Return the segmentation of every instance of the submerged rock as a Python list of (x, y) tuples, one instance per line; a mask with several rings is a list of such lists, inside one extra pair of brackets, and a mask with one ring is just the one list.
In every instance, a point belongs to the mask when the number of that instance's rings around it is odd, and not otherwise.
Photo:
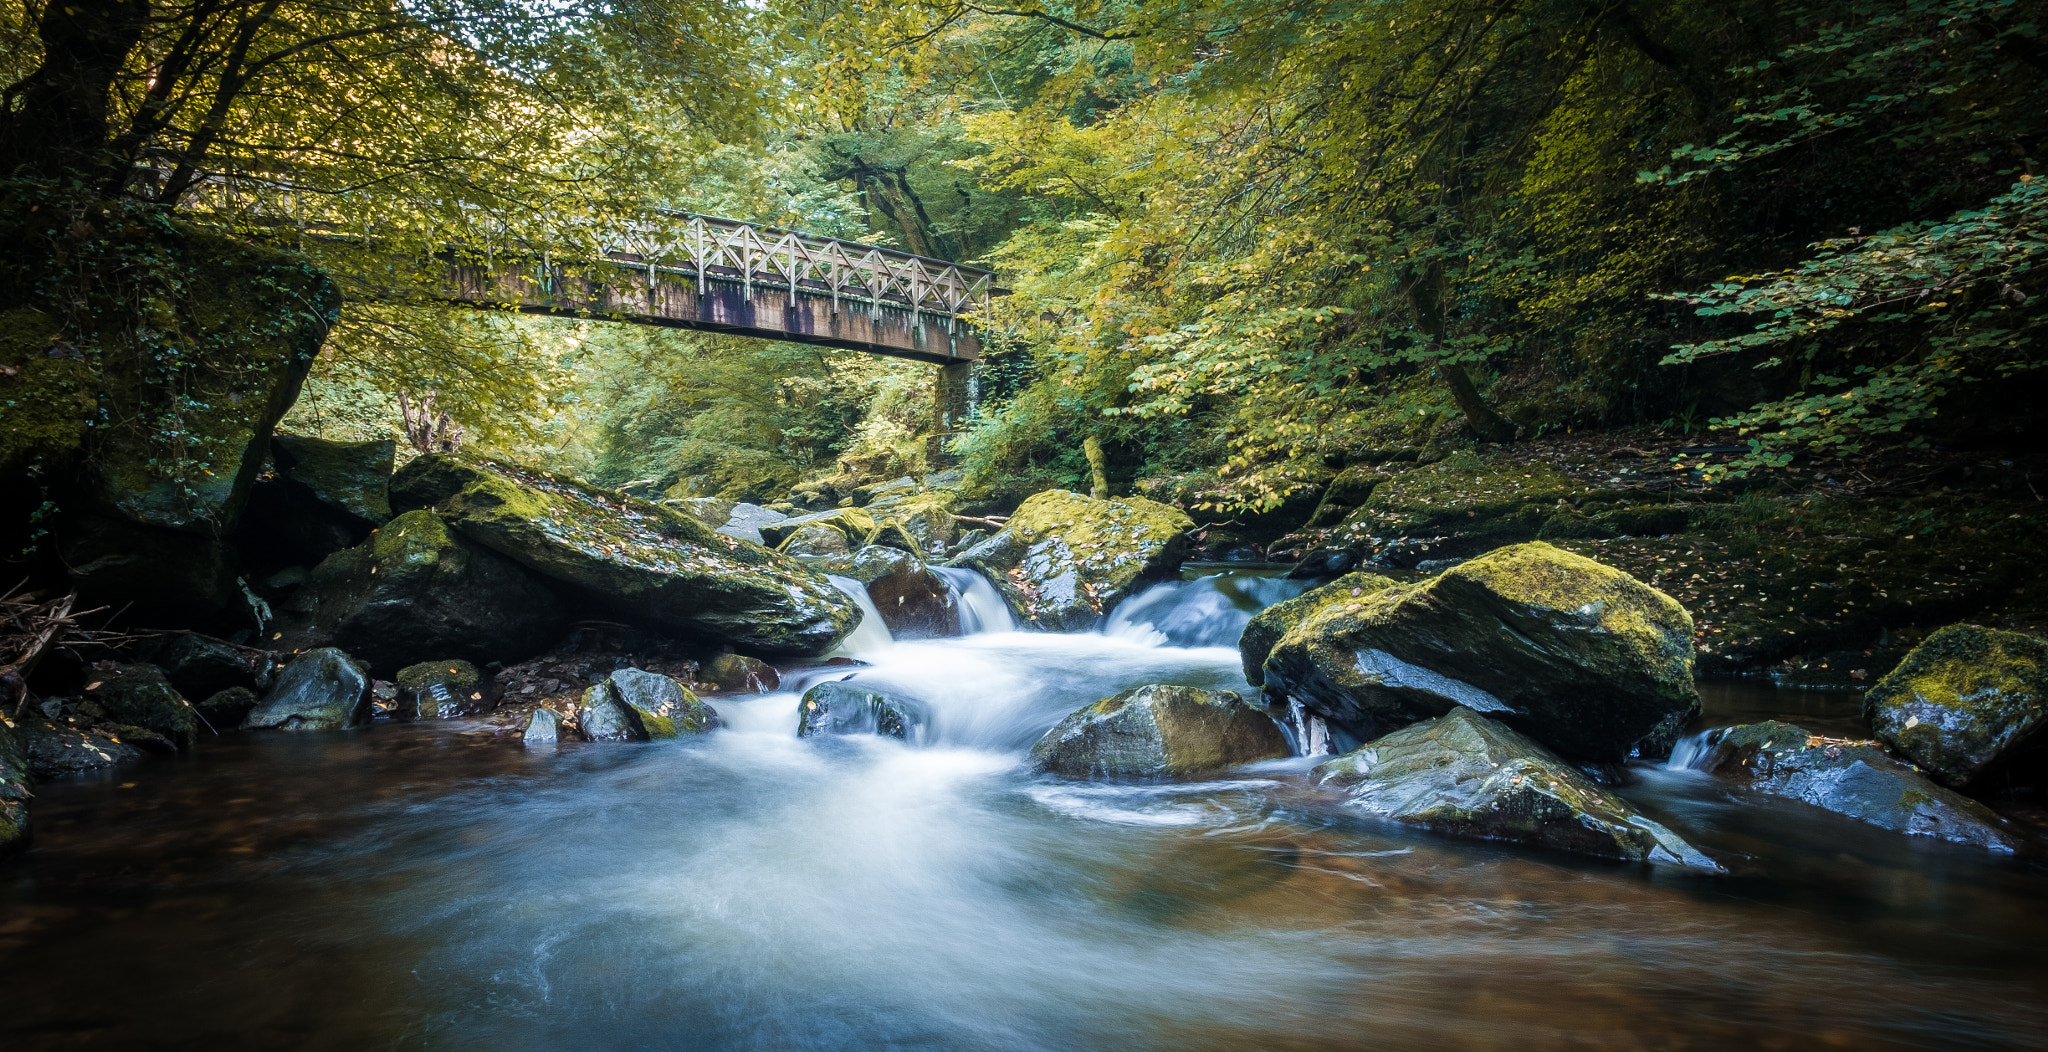
[(1255, 687), (1264, 683), (1263, 666), (1272, 649), (1291, 628), (1329, 607), (1348, 603), (1397, 585), (1393, 579), (1370, 573), (1349, 573), (1332, 582), (1267, 606), (1252, 617), (1240, 636), (1239, 643), (1243, 672), (1247, 682)]
[(0, 713), (0, 859), (27, 845), (32, 831), (27, 802), (31, 799), (29, 758), (20, 723), (4, 713)]
[(458, 658), (414, 664), (400, 670), (395, 677), (399, 718), (428, 720), (455, 719), (488, 711), (496, 700), (490, 696), (492, 686), (473, 664)]
[(1293, 755), (1285, 736), (1272, 719), (1233, 692), (1172, 685), (1153, 684), (1127, 690), (1069, 714), (1031, 749), (1037, 768), (1068, 776), (1157, 777), (1198, 773)]
[(26, 717), (18, 725), (28, 770), (36, 778), (52, 778), (95, 771), (136, 762), (143, 758), (141, 750), (112, 736), (88, 733), (34, 717)]
[(1463, 705), (1517, 728), (1571, 759), (1605, 762), (1667, 754), (1678, 733), (1700, 709), (1693, 677), (1692, 619), (1673, 599), (1617, 570), (1539, 542), (1500, 549), (1415, 585), (1403, 585), (1325, 605), (1284, 633), (1261, 669), (1268, 691), (1294, 700), (1361, 742)]
[(855, 627), (861, 612), (822, 575), (796, 561), (712, 531), (693, 518), (671, 508), (505, 464), (430, 454), (408, 464), (393, 483), (394, 503), (411, 508), (434, 506), (460, 534), (636, 623), (758, 651), (813, 654), (830, 648)]
[[(668, 676), (632, 668), (615, 670), (603, 681), (586, 690), (583, 703), (586, 710), (595, 705), (602, 706), (607, 698), (632, 710), (647, 738), (671, 738), (683, 734), (697, 734), (718, 728), (722, 722), (717, 712), (686, 687)], [(589, 724), (586, 719), (585, 728), (588, 734)]]
[(1893, 831), (2010, 852), (2016, 845), (2002, 818), (1980, 803), (1937, 784), (1886, 753), (1877, 742), (1828, 739), (1778, 720), (1710, 730), (1689, 766), (1769, 794), (1788, 797)]
[(85, 696), (98, 705), (110, 721), (139, 726), (164, 736), (180, 751), (189, 751), (197, 742), (198, 718), (194, 709), (155, 666), (144, 664), (119, 664), (90, 674)]
[(241, 729), (328, 730), (367, 726), (372, 722), (373, 712), (368, 671), (336, 648), (318, 648), (298, 656), (279, 673), (269, 693), (245, 719)]
[(826, 734), (877, 734), (908, 740), (919, 740), (929, 717), (922, 703), (867, 688), (850, 681), (843, 680), (816, 685), (808, 690), (799, 702), (798, 737), (809, 737)]
[[(2038, 776), (2048, 753), (2048, 655), (2048, 642), (2028, 635), (1955, 624), (1935, 632), (1864, 696), (1864, 713), (1876, 735), (1946, 785), (1964, 787), (1982, 783), (1990, 776), (2016, 774), (2026, 780)], [(2022, 759), (2026, 770), (2014, 770), (2014, 759)]]
[(998, 534), (964, 552), (955, 562), (982, 570), (1016, 612), (1020, 621), (1051, 631), (1080, 631), (1095, 628), (1109, 608), (1144, 584), (1177, 568), (1193, 520), (1180, 510), (1142, 497), (1099, 499), (1054, 489), (1027, 498)]
[(703, 665), (704, 678), (722, 690), (763, 693), (780, 687), (780, 676), (775, 668), (756, 658), (735, 653), (727, 649)]
[(1520, 843), (1594, 856), (1640, 862), (1673, 863), (1710, 871), (1721, 868), (1664, 826), (1638, 813), (1627, 801), (1600, 786), (1539, 743), (1468, 708), (1459, 705), (1444, 716), (1399, 730), (1316, 767), (1313, 773), (1320, 783), (1345, 790), (1352, 806), (1392, 820), (1459, 836)]
[(346, 649), (384, 675), (423, 661), (452, 656), (478, 662), (523, 658), (553, 642), (567, 624), (567, 610), (553, 592), (517, 565), (460, 537), (431, 511), (412, 511), (396, 517), (359, 546), (331, 555), (313, 570), (309, 582), (278, 610), (284, 635), (275, 644), (289, 650), (329, 646)]

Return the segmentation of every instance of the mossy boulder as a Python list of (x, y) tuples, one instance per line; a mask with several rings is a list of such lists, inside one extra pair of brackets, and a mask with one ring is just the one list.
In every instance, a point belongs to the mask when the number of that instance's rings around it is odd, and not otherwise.
[(368, 671), (342, 651), (334, 648), (318, 648), (299, 655), (279, 672), (270, 691), (244, 719), (241, 729), (334, 730), (369, 726), (374, 714)]
[(778, 551), (788, 556), (814, 558), (846, 555), (851, 551), (849, 539), (844, 532), (832, 525), (823, 523), (811, 523), (803, 526), (780, 544)]
[(393, 518), (361, 545), (331, 555), (314, 568), (306, 585), (277, 603), (281, 637), (275, 645), (288, 649), (340, 646), (385, 676), (418, 662), (452, 657), (474, 662), (521, 659), (552, 643), (567, 625), (567, 608), (554, 592), (515, 563), (455, 533), (432, 511), (411, 511)]
[[(2048, 752), (2048, 649), (2048, 641), (2027, 635), (1967, 625), (1951, 625), (1932, 634), (1865, 695), (1864, 713), (1877, 736), (1948, 786), (1970, 787), (2000, 776), (2036, 777)], [(2016, 759), (2025, 770), (2015, 770)]]
[(400, 670), (394, 679), (398, 694), (398, 712), (401, 718), (425, 720), (454, 719), (486, 712), (494, 705), (493, 686), (473, 664), (460, 658), (415, 663)]
[(391, 520), (393, 512), (389, 502), (389, 486), (394, 468), (396, 442), (389, 439), (348, 442), (333, 441), (310, 436), (278, 434), (272, 438), (273, 457), (279, 475), (297, 485), (322, 506), (355, 519), (368, 528)]
[(1267, 691), (1294, 700), (1360, 742), (1412, 723), (1441, 716), (1460, 704), (1508, 724), (1572, 759), (1604, 762), (1665, 755), (1700, 706), (1693, 680), (1692, 620), (1673, 599), (1610, 567), (1538, 542), (1500, 549), (1426, 580), (1328, 604), (1286, 632), (1263, 663)]
[(2005, 821), (1982, 804), (1936, 783), (1887, 753), (1878, 742), (1826, 738), (1779, 720), (1710, 730), (1688, 765), (1767, 794), (1787, 797), (1893, 831), (2008, 852), (2016, 847)]
[(1713, 871), (1721, 868), (1666, 827), (1638, 813), (1625, 799), (1602, 787), (1536, 741), (1466, 707), (1458, 706), (1442, 717), (1408, 726), (1315, 767), (1313, 775), (1321, 784), (1345, 791), (1348, 805), (1391, 820), (1457, 836), (1512, 842), (1604, 858), (1672, 864)]
[(719, 727), (722, 722), (717, 712), (686, 687), (668, 676), (633, 668), (618, 669), (586, 691), (583, 703), (586, 709), (594, 705), (602, 708), (606, 697), (633, 710), (646, 735), (651, 738), (671, 738), (686, 734), (700, 734)]
[(1356, 464), (1345, 468), (1334, 477), (1324, 491), (1321, 500), (1304, 525), (1308, 529), (1335, 527), (1357, 508), (1365, 504), (1375, 489), (1389, 477), (1376, 466), (1369, 464)]
[(1205, 773), (1256, 761), (1288, 757), (1293, 753), (1282, 731), (1272, 719), (1233, 692), (1172, 685), (1154, 684), (1132, 688), (1078, 710), (1063, 719), (1034, 745), (1031, 756), (1038, 769), (1073, 777), (1151, 778)]
[(884, 527), (895, 526), (920, 554), (933, 555), (944, 552), (954, 541), (958, 533), (950, 495), (943, 492), (915, 492), (885, 499), (867, 508), (876, 516), (878, 524)]
[(118, 740), (118, 735), (96, 729), (91, 732), (53, 722), (31, 714), (20, 721), (17, 726), (29, 774), (38, 780), (89, 773), (134, 763), (144, 758), (144, 753), (134, 745)]
[(809, 689), (798, 703), (798, 736), (805, 737), (824, 735), (875, 734), (913, 741), (920, 740), (928, 725), (929, 714), (923, 705), (915, 700), (868, 688), (849, 679), (820, 684)]
[(67, 463), (81, 448), (98, 405), (101, 379), (94, 365), (62, 343), (63, 328), (56, 316), (31, 306), (0, 311), (0, 367), (0, 415), (7, 423), (0, 431), (0, 473), (10, 474), (38, 463), (53, 465)]
[[(794, 538), (813, 526), (826, 527), (840, 534), (848, 552), (871, 543), (880, 528), (873, 514), (862, 508), (836, 508), (789, 518), (759, 527), (766, 545), (785, 551)], [(812, 537), (823, 537), (816, 531), (810, 531)], [(821, 552), (817, 554), (839, 554), (835, 552)]]
[(0, 712), (0, 859), (26, 846), (30, 839), (32, 830), (28, 807), (31, 797), (29, 760), (22, 726), (10, 715)]
[(1194, 522), (1181, 510), (1141, 497), (1098, 499), (1062, 490), (1049, 490), (1025, 500), (999, 533), (964, 553), (954, 562), (978, 569), (990, 578), (1022, 622), (1050, 631), (1080, 631), (1094, 628), (1113, 605), (1144, 585), (1176, 571)]
[(703, 664), (702, 677), (722, 690), (761, 693), (777, 689), (780, 685), (780, 676), (775, 668), (757, 658), (732, 652), (729, 648)]
[(1243, 672), (1249, 685), (1260, 686), (1264, 681), (1263, 666), (1272, 649), (1290, 629), (1329, 607), (1345, 605), (1396, 585), (1396, 580), (1376, 574), (1358, 572), (1345, 575), (1334, 581), (1265, 607), (1252, 617), (1241, 634), (1239, 642)]
[(100, 706), (109, 721), (143, 727), (165, 736), (181, 751), (188, 751), (197, 743), (198, 719), (196, 711), (156, 666), (145, 664), (116, 664), (91, 671), (84, 696)]
[(763, 652), (814, 653), (829, 649), (854, 628), (861, 616), (857, 606), (821, 575), (796, 561), (706, 528), (701, 522), (671, 508), (507, 464), (430, 453), (408, 464), (393, 481), (394, 504), (410, 509), (432, 506), (465, 538), (506, 557), (624, 619), (661, 630)]

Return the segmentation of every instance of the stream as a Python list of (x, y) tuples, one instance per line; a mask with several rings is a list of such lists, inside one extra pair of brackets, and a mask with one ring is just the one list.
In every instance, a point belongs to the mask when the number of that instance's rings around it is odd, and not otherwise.
[[(2030, 861), (1905, 838), (1788, 802), (1743, 797), (1701, 773), (1639, 765), (1625, 795), (1731, 869), (1720, 878), (1444, 838), (1350, 814), (1307, 781), (1308, 758), (1261, 764), (1202, 782), (1098, 785), (1034, 775), (1024, 761), (1031, 743), (1072, 709), (1132, 685), (1162, 681), (1245, 690), (1234, 639), (1253, 609), (1297, 591), (1300, 583), (1233, 573), (1167, 583), (1125, 603), (1096, 634), (1018, 633), (985, 581), (952, 575), (973, 635), (903, 643), (870, 631), (845, 645), (870, 666), (798, 673), (781, 693), (711, 698), (728, 726), (699, 739), (527, 749), (468, 724), (382, 725), (363, 733), (230, 735), (185, 757), (37, 787), (35, 848), (0, 869), (0, 1048), (374, 1049), (1067, 1049), (2038, 1048), (2048, 1030), (2048, 877)], [(925, 741), (795, 737), (797, 695), (807, 683), (850, 675), (926, 701), (933, 717)], [(1779, 715), (1817, 725), (1851, 727), (1856, 696), (1705, 684), (1708, 726)]]

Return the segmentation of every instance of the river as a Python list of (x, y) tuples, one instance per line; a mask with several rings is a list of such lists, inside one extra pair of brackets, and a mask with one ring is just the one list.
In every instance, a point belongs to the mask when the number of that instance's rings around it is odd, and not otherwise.
[[(713, 699), (729, 726), (699, 739), (527, 749), (468, 724), (386, 725), (358, 733), (231, 735), (191, 756), (38, 787), (36, 847), (0, 870), (0, 1048), (1233, 1050), (2040, 1047), (2048, 1030), (2048, 876), (2031, 862), (1894, 836), (1788, 802), (1744, 799), (1699, 773), (1640, 766), (1626, 795), (1730, 867), (1710, 876), (1445, 839), (1355, 816), (1308, 784), (1302, 758), (1185, 784), (1107, 786), (1033, 775), (1023, 761), (1031, 743), (1069, 710), (1123, 688), (1155, 680), (1244, 689), (1232, 640), (1250, 610), (1290, 591), (1285, 582), (1229, 575), (1173, 584), (1130, 602), (1099, 635), (1016, 633), (983, 604), (962, 639), (860, 642), (867, 668), (816, 670), (793, 685), (851, 673), (926, 701), (933, 718), (924, 741), (795, 738), (796, 692)], [(1775, 714), (1848, 725), (1854, 697), (1709, 684), (1708, 724)]]

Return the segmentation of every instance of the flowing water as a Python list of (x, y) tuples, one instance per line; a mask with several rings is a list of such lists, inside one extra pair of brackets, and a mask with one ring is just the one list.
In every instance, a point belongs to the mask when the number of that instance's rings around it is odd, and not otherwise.
[[(39, 787), (37, 847), (0, 868), (0, 1048), (1230, 1050), (1234, 1049), (2040, 1048), (2048, 1031), (2048, 877), (2030, 863), (1901, 838), (1783, 802), (1744, 800), (1697, 772), (1641, 768), (1626, 793), (1646, 810), (1731, 866), (1716, 878), (1441, 838), (1360, 818), (1308, 786), (1300, 759), (1180, 784), (1107, 786), (1032, 775), (1023, 761), (1030, 744), (1065, 712), (1121, 688), (1159, 680), (1243, 689), (1230, 625), (1289, 584), (1211, 579), (1138, 599), (1101, 634), (1059, 636), (994, 630), (949, 640), (862, 643), (869, 667), (813, 670), (790, 684), (849, 674), (923, 699), (934, 716), (931, 743), (794, 737), (796, 692), (714, 699), (729, 727), (697, 740), (526, 749), (467, 725), (385, 726), (346, 735), (234, 735), (190, 757)], [(1708, 690), (1709, 720), (1846, 717), (1854, 699), (1719, 686)], [(987, 630), (1006, 616), (955, 583)]]

